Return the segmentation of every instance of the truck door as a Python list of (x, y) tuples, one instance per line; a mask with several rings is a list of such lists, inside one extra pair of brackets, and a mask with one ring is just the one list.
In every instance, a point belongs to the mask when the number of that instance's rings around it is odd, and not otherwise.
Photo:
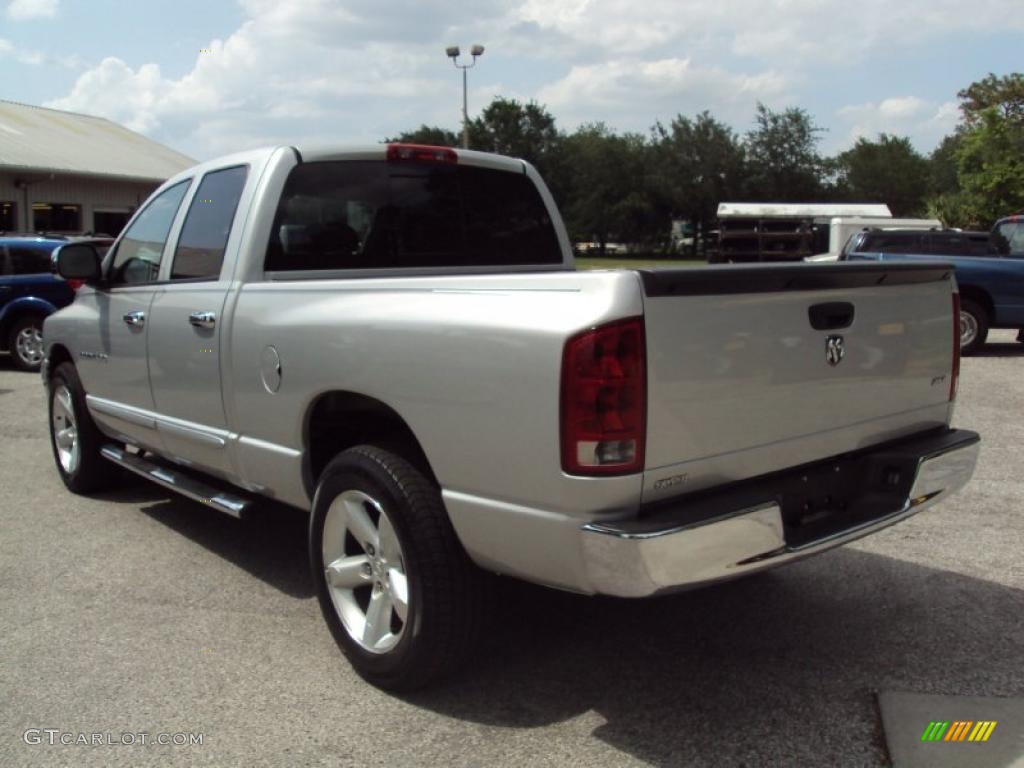
[(85, 389), (89, 394), (87, 400), (93, 417), (111, 432), (147, 447), (156, 446), (157, 440), (146, 356), (149, 333), (149, 313), (168, 238), (191, 180), (185, 180), (165, 190), (147, 204), (114, 247), (107, 271), (107, 284), (101, 288), (80, 291), (78, 301), (83, 313), (94, 315), (98, 321), (80, 326), (77, 332), (75, 362)]
[(237, 253), (240, 225), (234, 225), (249, 168), (242, 165), (209, 171), (199, 181), (175, 245), (167, 277), (153, 299), (149, 335), (149, 373), (163, 450), (170, 457), (221, 476), (231, 476), (227, 422), (222, 394), (220, 341), (227, 338), (222, 321), (234, 257), (225, 260), (225, 252)]

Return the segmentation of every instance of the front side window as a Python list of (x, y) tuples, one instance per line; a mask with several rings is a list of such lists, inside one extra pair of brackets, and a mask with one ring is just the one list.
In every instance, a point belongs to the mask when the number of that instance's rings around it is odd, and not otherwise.
[(151, 201), (130, 226), (117, 246), (110, 272), (110, 283), (115, 284), (140, 284), (154, 281), (157, 277), (165, 243), (183, 197), (191, 181), (185, 180), (167, 189)]
[(268, 242), (267, 271), (526, 265), (561, 264), (562, 256), (554, 227), (535, 184), (524, 174), (456, 164), (394, 161), (334, 161), (302, 164), (293, 169), (286, 183)]
[(1024, 257), (1024, 221), (1007, 221), (998, 225), (992, 234), (992, 244), (996, 252), (1001, 255), (1015, 257)]
[(172, 265), (171, 279), (218, 279), (229, 234), (248, 171), (246, 165), (208, 173), (204, 176), (193, 198), (179, 237)]

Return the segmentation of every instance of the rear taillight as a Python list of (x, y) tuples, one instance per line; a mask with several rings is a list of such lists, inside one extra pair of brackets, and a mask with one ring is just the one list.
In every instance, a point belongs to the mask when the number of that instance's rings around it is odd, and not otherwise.
[(571, 474), (594, 475), (624, 474), (642, 471), (644, 464), (646, 413), (646, 370), (644, 325), (641, 317), (616, 322), (580, 333), (567, 341), (563, 353), (561, 392), (561, 453), (563, 470)]
[(84, 281), (76, 279), (67, 279), (66, 282), (73, 292), (77, 292), (81, 288), (84, 283)]
[(385, 158), (389, 161), (408, 161), (450, 163), (458, 163), (458, 154), (452, 149), (444, 147), (410, 144), (388, 144)]
[(953, 292), (952, 297), (953, 321), (953, 354), (950, 385), (949, 392), (949, 401), (954, 401), (957, 395), (961, 353), (960, 318), (960, 297), (958, 292)]

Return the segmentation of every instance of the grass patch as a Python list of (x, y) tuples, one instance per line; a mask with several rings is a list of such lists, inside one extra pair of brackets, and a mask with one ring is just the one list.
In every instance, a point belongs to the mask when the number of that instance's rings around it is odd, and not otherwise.
[(705, 266), (706, 262), (702, 260), (639, 259), (617, 258), (584, 258), (575, 258), (576, 267), (580, 270), (597, 269), (630, 269), (650, 267), (663, 267), (669, 268)]

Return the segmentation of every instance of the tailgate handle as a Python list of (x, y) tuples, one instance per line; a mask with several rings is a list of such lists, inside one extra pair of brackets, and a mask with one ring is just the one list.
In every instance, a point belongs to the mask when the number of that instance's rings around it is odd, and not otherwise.
[(813, 305), (809, 308), (808, 313), (811, 326), (816, 330), (833, 330), (845, 328), (851, 325), (854, 319), (855, 310), (853, 304), (848, 302), (831, 302)]

